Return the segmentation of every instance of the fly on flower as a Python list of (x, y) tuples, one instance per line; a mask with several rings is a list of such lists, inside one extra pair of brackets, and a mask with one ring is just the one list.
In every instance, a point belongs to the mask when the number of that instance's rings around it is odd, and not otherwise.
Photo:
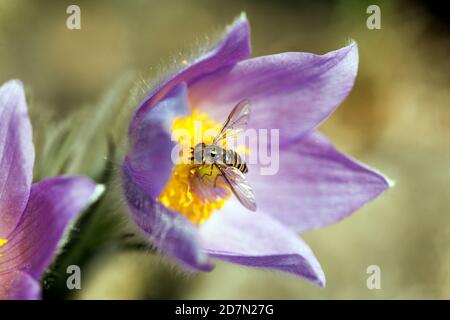
[(192, 154), (190, 160), (194, 162), (195, 167), (193, 169), (195, 176), (193, 183), (195, 183), (203, 198), (207, 199), (213, 196), (220, 196), (220, 192), (224, 187), (228, 186), (243, 206), (252, 211), (256, 211), (256, 205), (254, 193), (244, 174), (248, 172), (248, 168), (244, 160), (240, 157), (238, 153), (232, 149), (226, 149), (226, 140), (231, 137), (236, 137), (242, 133), (247, 127), (250, 114), (250, 102), (247, 100), (242, 100), (233, 109), (219, 132), (211, 144), (199, 143), (191, 150)]
[[(206, 271), (213, 269), (212, 258), (247, 266), (282, 271), (303, 277), (320, 286), (325, 286), (324, 272), (312, 251), (298, 234), (313, 229), (338, 222), (385, 191), (391, 185), (386, 177), (339, 152), (330, 141), (317, 131), (318, 126), (339, 106), (351, 90), (357, 73), (358, 49), (356, 43), (322, 55), (300, 52), (290, 52), (251, 58), (250, 27), (244, 13), (226, 31), (223, 38), (205, 54), (187, 63), (151, 90), (137, 108), (129, 128), (129, 148), (122, 165), (122, 179), (123, 193), (132, 217), (138, 228), (160, 251), (193, 270)], [(247, 127), (250, 111), (249, 100), (254, 111), (248, 130), (278, 130), (280, 143), (270, 143), (270, 149), (279, 147), (279, 170), (273, 175), (262, 175), (261, 163), (243, 162), (235, 152), (241, 150), (224, 144), (224, 139), (240, 133)], [(259, 155), (261, 144), (249, 144), (247, 151), (252, 155)], [(177, 144), (185, 150), (182, 163), (175, 161)], [(258, 216), (246, 210), (256, 208), (252, 189), (258, 199)], [(232, 198), (233, 191), (240, 202)], [(241, 102), (231, 111), (237, 101)]]

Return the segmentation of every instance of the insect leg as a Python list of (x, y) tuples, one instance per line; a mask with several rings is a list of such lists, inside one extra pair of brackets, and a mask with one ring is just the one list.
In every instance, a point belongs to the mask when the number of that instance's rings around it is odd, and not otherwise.
[(217, 186), (217, 181), (219, 176), (217, 173), (214, 179), (213, 187), (216, 188)]
[(211, 169), (209, 173), (205, 173), (199, 177), (202, 179), (206, 176), (207, 176), (211, 177), (213, 173), (212, 167), (213, 169), (213, 163), (211, 166)]

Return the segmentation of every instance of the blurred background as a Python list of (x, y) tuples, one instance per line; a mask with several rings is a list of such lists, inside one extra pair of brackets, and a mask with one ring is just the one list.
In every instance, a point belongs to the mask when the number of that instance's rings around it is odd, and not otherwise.
[[(234, 0), (222, 1), (202, 0), (164, 1), (48, 1), (0, 0), (0, 83), (15, 77), (25, 82), (37, 150), (35, 180), (57, 174), (86, 174), (108, 185), (108, 191), (99, 202), (85, 213), (72, 232), (70, 241), (43, 280), (45, 298), (96, 299), (198, 298), (207, 299), (450, 299), (450, 97), (449, 93), (450, 39), (448, 13), (438, 2), (412, 1), (268, 1)], [(323, 53), (342, 47), (352, 38), (359, 43), (360, 60), (358, 76), (351, 94), (337, 111), (321, 128), (341, 150), (381, 170), (397, 182), (397, 186), (340, 223), (302, 235), (316, 254), (327, 276), (327, 288), (320, 288), (288, 275), (252, 269), (220, 262), (212, 273), (190, 274), (174, 266), (145, 246), (132, 235), (118, 192), (117, 168), (124, 151), (126, 125), (139, 99), (184, 52), (210, 41), (243, 10), (251, 22), (253, 55), (257, 56), (287, 51)], [(66, 266), (77, 263), (82, 269), (82, 290), (68, 291), (65, 286)], [(66, 29), (67, 8), (71, 3), (81, 7), (81, 30)], [(366, 7), (375, 3), (381, 7), (381, 30), (368, 30)], [(368, 265), (378, 265), (381, 269), (381, 290), (369, 290), (366, 285)]]

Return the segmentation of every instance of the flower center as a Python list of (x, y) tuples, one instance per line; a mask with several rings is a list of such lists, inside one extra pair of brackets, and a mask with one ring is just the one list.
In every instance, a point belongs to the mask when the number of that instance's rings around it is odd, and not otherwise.
[[(191, 149), (200, 143), (211, 144), (215, 136), (219, 132), (221, 125), (206, 116), (208, 115), (194, 110), (191, 115), (184, 117), (176, 118), (172, 124), (172, 137), (177, 140), (182, 150), (180, 153), (179, 163), (174, 166), (171, 176), (159, 197), (159, 201), (167, 207), (182, 214), (196, 224), (200, 224), (210, 217), (213, 211), (220, 209), (225, 203), (230, 196), (230, 190), (228, 186), (223, 184), (218, 183), (214, 186), (210, 183), (219, 172), (211, 165), (204, 165), (190, 162), (188, 159), (192, 156)], [(208, 182), (204, 185), (204, 180), (200, 177), (208, 177)]]
[[(0, 238), (0, 248), (4, 246), (8, 241), (9, 240), (3, 239)], [(0, 251), (0, 257), (3, 255)]]

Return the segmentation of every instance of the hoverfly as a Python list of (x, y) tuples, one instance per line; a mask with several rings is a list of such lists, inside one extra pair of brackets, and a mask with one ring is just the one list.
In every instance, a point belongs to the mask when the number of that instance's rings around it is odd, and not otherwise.
[(244, 175), (248, 170), (247, 164), (234, 150), (221, 147), (221, 142), (231, 136), (236, 136), (243, 132), (247, 126), (250, 114), (250, 104), (248, 100), (242, 100), (233, 109), (217, 135), (211, 144), (199, 143), (193, 148), (191, 148), (191, 159), (198, 165), (197, 169), (198, 179), (202, 182), (197, 184), (196, 188), (205, 198), (218, 197), (223, 195), (223, 188), (216, 188), (221, 182), (218, 180), (223, 180), (243, 206), (252, 211), (256, 211), (256, 204), (254, 194), (252, 189)]

